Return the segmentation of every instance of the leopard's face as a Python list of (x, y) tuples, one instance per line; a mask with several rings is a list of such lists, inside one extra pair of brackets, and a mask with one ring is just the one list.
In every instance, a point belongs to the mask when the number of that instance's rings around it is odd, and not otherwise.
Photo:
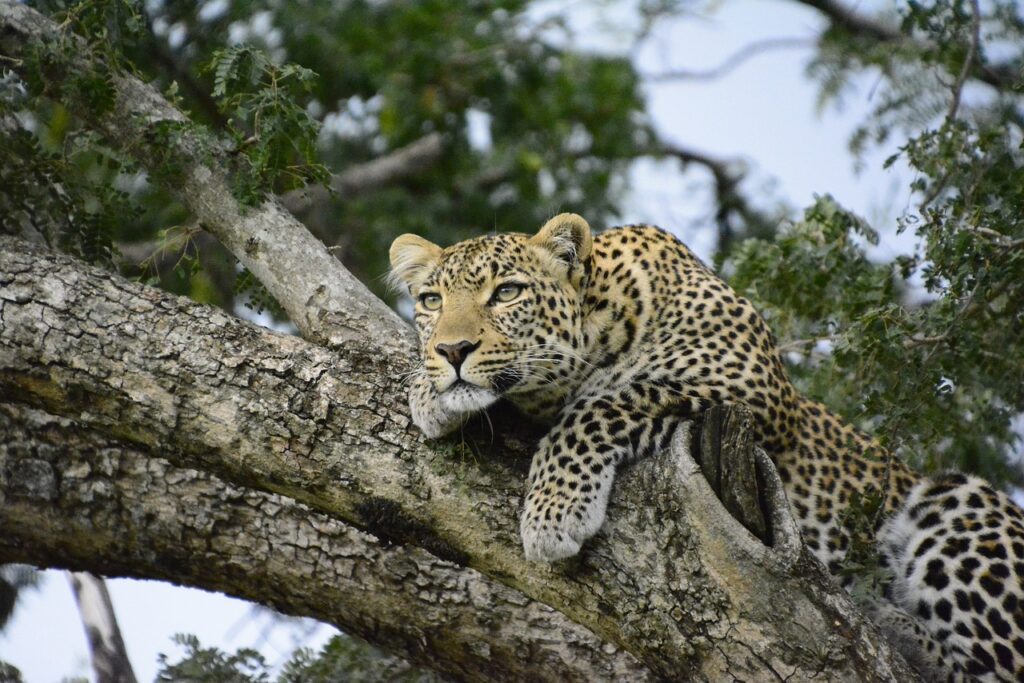
[[(445, 410), (463, 414), (483, 409), (504, 395), (530, 412), (544, 413), (542, 406), (558, 406), (560, 398), (577, 386), (574, 379), (586, 365), (579, 356), (582, 345), (582, 296), (587, 270), (577, 242), (562, 241), (564, 231), (555, 238), (543, 230), (535, 236), (508, 233), (475, 239), (443, 249), (413, 235), (400, 236), (391, 248), (393, 275), (406, 284), (415, 302), (415, 320), (420, 336), (423, 367)], [(590, 233), (588, 227), (586, 234), (588, 254)]]

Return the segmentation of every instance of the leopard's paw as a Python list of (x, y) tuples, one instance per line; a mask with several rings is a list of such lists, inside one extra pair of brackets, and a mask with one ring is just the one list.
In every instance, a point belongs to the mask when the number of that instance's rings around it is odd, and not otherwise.
[(524, 519), (520, 531), (525, 555), (528, 560), (550, 562), (574, 556), (578, 553), (581, 547), (581, 541), (573, 537), (569, 530), (543, 521), (533, 522), (528, 522)]
[(445, 435), (455, 430), (460, 423), (460, 415), (453, 413), (446, 408), (430, 382), (425, 379), (415, 381), (410, 387), (409, 402), (411, 416), (414, 423), (429, 439), (437, 438)]
[(520, 532), (527, 559), (551, 562), (576, 555), (584, 542), (599, 531), (604, 519), (604, 502), (602, 498), (592, 499), (586, 503), (579, 499), (545, 496), (534, 489), (528, 494), (520, 524)]
[(451, 432), (458, 426), (459, 422), (455, 419), (435, 401), (423, 403), (410, 399), (410, 409), (413, 422), (427, 437), (431, 439), (440, 437)]

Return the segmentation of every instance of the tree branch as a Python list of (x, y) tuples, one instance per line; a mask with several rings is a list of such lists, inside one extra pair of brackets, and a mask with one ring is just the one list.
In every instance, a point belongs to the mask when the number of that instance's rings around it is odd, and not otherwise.
[(643, 80), (654, 83), (685, 80), (696, 81), (705, 80), (714, 80), (726, 75), (751, 59), (763, 53), (781, 49), (814, 47), (815, 41), (808, 38), (773, 38), (756, 41), (744, 46), (729, 56), (719, 64), (708, 69), (698, 70), (675, 69), (644, 75)]
[(269, 604), (286, 613), (312, 617), (341, 626), (349, 633), (367, 638), (422, 665), (472, 680), (521, 680), (531, 675), (545, 680), (648, 679), (632, 656), (617, 649), (602, 649), (597, 638), (562, 615), (476, 573), (413, 548), (389, 544), (283, 496), (240, 487), (203, 472), (178, 467), (134, 445), (94, 434), (71, 421), (29, 408), (0, 403), (0, 432), (6, 436), (0, 448), (0, 519), (6, 531), (0, 541), (0, 559), (88, 569), (106, 574), (159, 578), (225, 592)]
[(960, 105), (963, 88), (975, 64), (979, 51), (981, 39), (980, 33), (981, 25), (981, 12), (978, 0), (969, 0), (972, 15), (971, 22), (971, 33), (967, 53), (964, 58), (962, 66), (952, 89), (952, 97), (946, 117), (947, 122), (952, 122), (956, 117)]
[[(897, 28), (858, 13), (854, 10), (848, 8), (839, 0), (795, 0), (796, 2), (814, 8), (831, 21), (832, 26), (849, 34), (880, 43), (891, 43), (913, 41), (911, 37), (904, 34)], [(1019, 65), (1013, 63), (997, 64), (984, 64), (975, 62), (972, 66), (970, 73), (972, 77), (985, 83), (1002, 92), (1012, 89), (1020, 82)]]
[[(67, 576), (77, 603), (90, 650), (90, 657), (98, 683), (138, 683), (129, 660), (107, 587), (103, 579), (88, 572), (68, 572)], [(12, 463), (16, 467), (20, 463)]]
[(729, 160), (719, 159), (697, 150), (665, 142), (654, 153), (675, 158), (685, 166), (693, 164), (705, 167), (713, 176), (718, 209), (715, 215), (716, 224), (718, 229), (718, 249), (725, 249), (736, 234), (736, 227), (733, 223), (733, 217), (738, 216), (747, 226), (747, 236), (770, 236), (774, 233), (778, 220), (751, 206), (745, 196), (740, 192), (739, 187), (746, 174), (738, 169), (738, 164)]
[[(435, 132), (382, 156), (361, 164), (356, 164), (332, 176), (330, 183), (331, 191), (341, 199), (347, 198), (389, 185), (399, 180), (423, 171), (439, 159), (444, 150), (442, 136)], [(292, 213), (301, 214), (330, 199), (330, 192), (321, 185), (290, 191), (282, 197), (283, 205)]]

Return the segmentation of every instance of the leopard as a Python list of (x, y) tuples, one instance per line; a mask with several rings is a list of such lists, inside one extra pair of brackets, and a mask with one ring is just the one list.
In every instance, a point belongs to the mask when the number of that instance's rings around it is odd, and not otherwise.
[(428, 439), (455, 432), (469, 417), (505, 400), (547, 428), (532, 457), (518, 526), (526, 559), (550, 563), (574, 556), (602, 527), (615, 474), (625, 464), (666, 447), (676, 427), (715, 404), (743, 405), (753, 414), (755, 439), (775, 465), (806, 547), (835, 575), (855, 542), (847, 513), (863, 499), (881, 501), (871, 540), (891, 579), (882, 598), (867, 605), (870, 616), (927, 680), (1024, 681), (1024, 514), (1008, 496), (977, 477), (954, 473), (924, 477), (888, 454), (878, 441), (798, 392), (788, 376), (772, 331), (750, 301), (738, 294), (669, 231), (638, 223), (595, 233), (583, 216), (566, 212), (550, 219), (535, 233), (500, 232), (470, 239), (443, 248), (413, 233), (397, 237), (390, 248), (391, 280), (411, 295), (422, 360), (409, 381), (410, 418)]

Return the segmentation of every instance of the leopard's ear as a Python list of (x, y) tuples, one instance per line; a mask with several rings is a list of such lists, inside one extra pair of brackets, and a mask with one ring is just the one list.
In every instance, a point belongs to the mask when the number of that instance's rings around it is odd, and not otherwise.
[(392, 286), (397, 287), (405, 286), (411, 292), (420, 286), (438, 264), (442, 251), (441, 247), (415, 234), (403, 234), (395, 239), (391, 245), (389, 254), (390, 258), (391, 270), (389, 278)]
[(530, 239), (530, 243), (543, 248), (550, 252), (555, 258), (572, 268), (589, 260), (591, 254), (593, 241), (591, 229), (586, 220), (577, 214), (571, 213), (562, 213), (548, 220), (537, 234)]

